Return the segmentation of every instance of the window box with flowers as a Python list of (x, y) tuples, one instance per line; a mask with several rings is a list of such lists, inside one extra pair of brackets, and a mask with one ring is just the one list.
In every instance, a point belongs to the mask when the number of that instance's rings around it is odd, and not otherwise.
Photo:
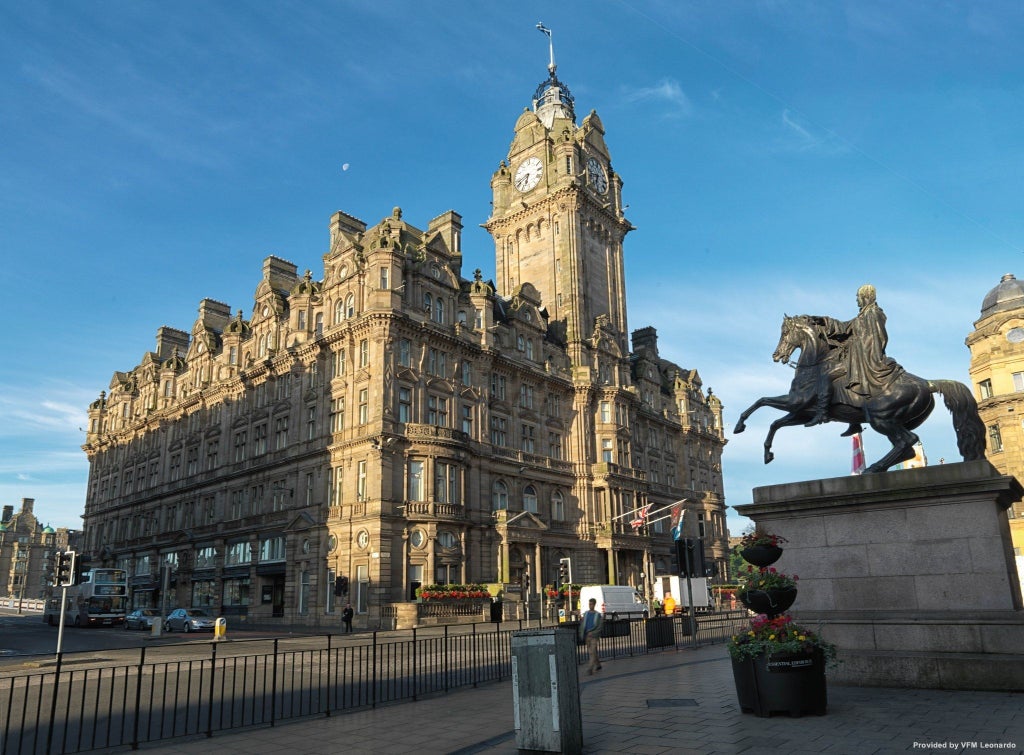
[(491, 595), (486, 586), (479, 584), (448, 584), (442, 585), (434, 584), (423, 586), (417, 589), (416, 594), (418, 599), (423, 602), (434, 601), (458, 601), (491, 599)]

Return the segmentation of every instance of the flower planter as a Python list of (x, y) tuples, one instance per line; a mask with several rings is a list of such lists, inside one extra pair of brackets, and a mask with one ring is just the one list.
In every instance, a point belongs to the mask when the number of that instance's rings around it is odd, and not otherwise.
[(827, 691), (825, 675), (825, 659), (821, 650), (817, 649), (809, 654), (788, 654), (761, 655), (751, 659), (733, 660), (732, 665), (739, 706), (744, 713), (753, 713), (760, 717), (767, 717), (774, 713), (787, 713), (794, 717), (809, 713), (823, 716), (827, 710)]
[(741, 557), (749, 563), (759, 567), (766, 567), (774, 563), (781, 557), (783, 550), (781, 547), (768, 545), (755, 545), (743, 549), (740, 552)]
[(797, 591), (796, 587), (764, 590), (749, 590), (737, 596), (741, 603), (750, 610), (760, 614), (765, 614), (771, 617), (777, 616), (790, 608), (797, 598)]

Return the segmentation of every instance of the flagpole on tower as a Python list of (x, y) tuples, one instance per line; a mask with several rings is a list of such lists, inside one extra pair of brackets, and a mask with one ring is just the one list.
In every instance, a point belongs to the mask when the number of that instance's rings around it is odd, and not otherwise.
[(548, 70), (553, 75), (556, 69), (553, 51), (552, 31), (544, 26), (542, 22), (539, 22), (536, 26), (536, 28), (548, 37), (549, 45), (549, 61)]

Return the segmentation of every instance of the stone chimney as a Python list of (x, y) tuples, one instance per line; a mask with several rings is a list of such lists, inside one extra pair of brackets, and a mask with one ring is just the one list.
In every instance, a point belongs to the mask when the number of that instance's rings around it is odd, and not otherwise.
[(647, 327), (633, 331), (632, 336), (633, 352), (640, 355), (646, 352), (647, 357), (658, 358), (657, 332), (654, 327)]
[(187, 332), (166, 326), (163, 326), (158, 329), (156, 337), (156, 352), (160, 360), (165, 360), (174, 356), (176, 350), (182, 357), (187, 353), (189, 344), (190, 337)]

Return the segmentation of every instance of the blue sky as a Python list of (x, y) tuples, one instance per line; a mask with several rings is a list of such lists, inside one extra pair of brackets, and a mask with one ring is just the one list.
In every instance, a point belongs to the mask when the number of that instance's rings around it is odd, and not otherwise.
[[(201, 298), (212, 297), (249, 312), (263, 257), (274, 253), (320, 275), (329, 215), (340, 209), (373, 224), (401, 205), (406, 220), (419, 226), (449, 208), (464, 216), (465, 273), (494, 274), (493, 244), (479, 225), (489, 217), (490, 175), (507, 152), (514, 122), (547, 72), (547, 39), (534, 28), (539, 20), (553, 30), (559, 77), (573, 90), (578, 116), (598, 110), (635, 227), (626, 242), (629, 327), (656, 326), (663, 356), (696, 369), (724, 402), (730, 441), (723, 456), (728, 505), (749, 503), (753, 486), (848, 474), (851, 446), (838, 425), (780, 431), (773, 464), (761, 463), (761, 444), (775, 411), (756, 413), (742, 436), (730, 433), (739, 413), (759, 396), (785, 393), (793, 372), (771, 361), (783, 312), (854, 317), (857, 286), (873, 282), (889, 319), (889, 354), (922, 377), (968, 380), (969, 352), (964, 344), (985, 295), (1007, 271), (1023, 276), (1024, 220), (1021, 189), (1024, 107), (1019, 57), (1024, 11), (1018, 2), (613, 2), (203, 2), (0, 3), (0, 274), (7, 299), (0, 371), (0, 503), (35, 497), (37, 514), (55, 526), (80, 526), (88, 468), (81, 444), (86, 408), (116, 371), (135, 367), (163, 324), (190, 329)], [(949, 416), (941, 406), (920, 431), (930, 461), (958, 459)], [(869, 432), (864, 439), (870, 462), (886, 451), (884, 439)]]

